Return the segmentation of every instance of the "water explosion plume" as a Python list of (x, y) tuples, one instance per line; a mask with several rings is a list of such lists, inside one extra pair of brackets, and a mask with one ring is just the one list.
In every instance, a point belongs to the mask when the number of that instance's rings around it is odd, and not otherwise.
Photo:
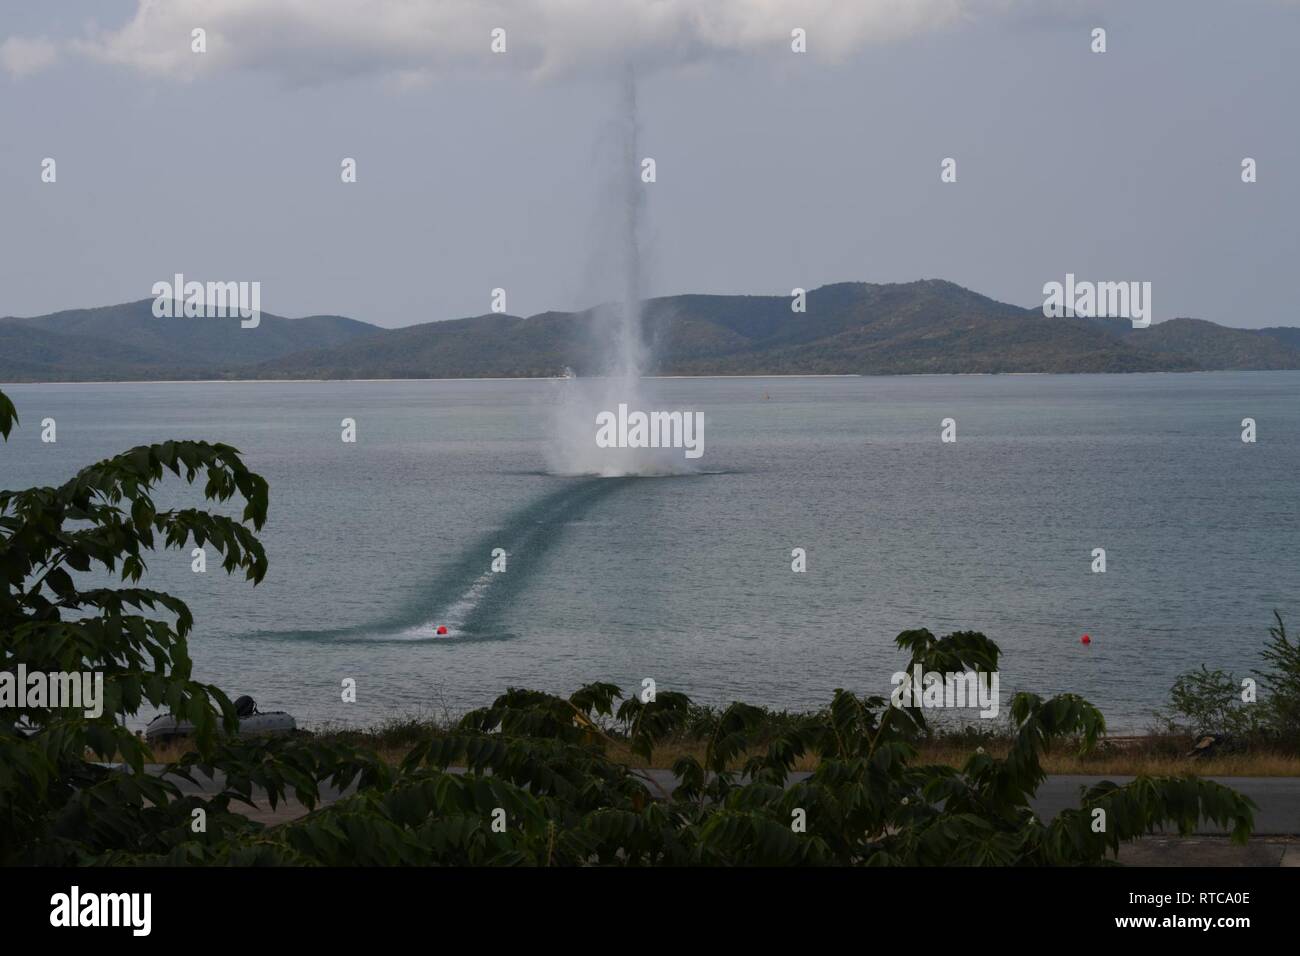
[(560, 382), (555, 409), (554, 441), (548, 451), (550, 471), (557, 474), (615, 476), (684, 474), (696, 471), (678, 448), (601, 448), (596, 443), (596, 417), (600, 412), (615, 412), (622, 403), (632, 410), (649, 411), (652, 396), (643, 375), (648, 357), (642, 334), (642, 233), (647, 184), (642, 181), (636, 77), (630, 66), (624, 73), (616, 124), (618, 147), (612, 154), (618, 158), (611, 183), (600, 205), (604, 228), (596, 234), (615, 233), (613, 268), (618, 278), (616, 301), (595, 308), (589, 333), (602, 357), (601, 374), (590, 378), (569, 377)]

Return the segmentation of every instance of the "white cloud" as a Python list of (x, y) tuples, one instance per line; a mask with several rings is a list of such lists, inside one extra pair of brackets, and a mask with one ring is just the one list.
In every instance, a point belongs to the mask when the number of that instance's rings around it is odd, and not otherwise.
[(21, 76), (35, 73), (52, 65), (58, 59), (58, 51), (56, 45), (45, 37), (25, 38), (16, 36), (7, 38), (0, 46), (0, 67), (12, 75)]
[[(802, 26), (808, 33), (808, 55), (835, 61), (863, 47), (1020, 6), (1026, 0), (138, 0), (138, 9), (128, 23), (71, 42), (71, 49), (85, 56), (159, 75), (186, 77), (215, 69), (250, 68), (269, 72), (298, 83), (359, 74), (388, 74), (404, 82), (475, 64), (484, 69), (516, 68), (541, 77), (609, 63), (632, 62), (647, 70), (736, 53), (789, 53), (791, 29)], [(501, 58), (489, 54), (489, 32), (498, 26), (507, 30), (508, 53)], [(191, 30), (206, 29), (208, 53), (191, 53)]]

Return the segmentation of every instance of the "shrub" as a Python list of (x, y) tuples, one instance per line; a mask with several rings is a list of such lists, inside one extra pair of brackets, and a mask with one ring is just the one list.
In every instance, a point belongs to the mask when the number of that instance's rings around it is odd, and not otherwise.
[(1218, 669), (1211, 671), (1203, 664), (1199, 670), (1190, 671), (1177, 677), (1171, 691), (1167, 710), (1158, 715), (1169, 733), (1196, 735), (1212, 734), (1236, 737), (1250, 736), (1259, 730), (1260, 720), (1258, 710), (1242, 701), (1242, 683), (1233, 675)]
[(1281, 615), (1274, 611), (1275, 624), (1269, 628), (1270, 641), (1261, 655), (1271, 669), (1256, 674), (1266, 695), (1264, 699), (1266, 724), (1274, 735), (1292, 747), (1300, 747), (1300, 641), (1294, 643), (1289, 639)]
[(1183, 673), (1175, 679), (1166, 708), (1156, 714), (1167, 732), (1181, 734), (1221, 734), (1250, 741), (1284, 746), (1289, 749), (1300, 748), (1300, 643), (1290, 640), (1279, 612), (1274, 611), (1275, 624), (1269, 628), (1270, 640), (1260, 655), (1270, 669), (1254, 672), (1259, 684), (1258, 703), (1243, 701), (1243, 683), (1231, 673), (1201, 665), (1199, 669)]

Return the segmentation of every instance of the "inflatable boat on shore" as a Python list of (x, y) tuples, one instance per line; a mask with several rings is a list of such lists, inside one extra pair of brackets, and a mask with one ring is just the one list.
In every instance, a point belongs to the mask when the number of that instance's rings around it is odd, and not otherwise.
[[(260, 712), (251, 697), (243, 696), (234, 701), (239, 720), (239, 736), (288, 734), (296, 730), (296, 719), (284, 711)], [(163, 714), (153, 719), (146, 727), (144, 733), (147, 741), (151, 743), (163, 743), (173, 739), (186, 737), (194, 733), (194, 725), (188, 721), (179, 720), (171, 714)]]

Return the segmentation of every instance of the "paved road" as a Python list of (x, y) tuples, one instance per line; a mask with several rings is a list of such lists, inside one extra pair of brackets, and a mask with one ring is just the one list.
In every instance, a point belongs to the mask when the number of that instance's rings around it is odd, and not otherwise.
[[(1257, 805), (1254, 834), (1258, 836), (1300, 835), (1300, 777), (1225, 777), (1213, 779), (1251, 798)], [(1120, 784), (1130, 782), (1134, 777), (1122, 776), (1107, 777), (1078, 775), (1051, 775), (1043, 784), (1030, 804), (1043, 820), (1051, 820), (1063, 809), (1079, 806), (1080, 788), (1108, 779)], [(263, 804), (264, 794), (255, 789), (254, 794), (259, 806), (257, 810), (246, 810), (248, 816), (270, 823), (287, 821), (306, 812), (295, 800), (273, 811)], [(221, 789), (222, 781), (219, 774), (216, 780), (203, 779), (198, 787), (183, 780), (176, 781), (184, 792), (215, 793)], [(646, 772), (658, 786), (669, 792), (676, 786), (676, 779), (670, 770), (652, 770)], [(328, 787), (323, 790), (323, 801), (330, 803), (351, 792), (351, 787), (341, 793)], [(1206, 823), (1196, 833), (1207, 835), (1224, 835), (1226, 830)], [(806, 778), (807, 773), (791, 774), (794, 780)], [(151, 770), (158, 772), (162, 766), (154, 765)]]
[[(1216, 777), (1209, 778), (1234, 789), (1253, 800), (1257, 804), (1254, 832), (1257, 836), (1271, 835), (1300, 835), (1300, 777)], [(1095, 784), (1106, 778), (1121, 784), (1135, 779), (1130, 776), (1101, 777), (1078, 775), (1051, 775), (1040, 788), (1031, 804), (1042, 819), (1050, 820), (1064, 808), (1079, 806), (1078, 795), (1081, 787)], [(1196, 831), (1202, 834), (1224, 834), (1226, 830), (1207, 824)]]
[[(1209, 825), (1200, 835), (1184, 838), (1156, 834), (1125, 845), (1119, 853), (1118, 862), (1132, 866), (1174, 867), (1187, 866), (1236, 867), (1300, 867), (1300, 778), (1213, 778), (1251, 797), (1258, 804), (1255, 835), (1245, 847), (1230, 843), (1220, 830)], [(1101, 782), (1102, 777), (1075, 775), (1049, 776), (1031, 804), (1043, 819), (1050, 820), (1064, 808), (1077, 806), (1080, 787)], [(307, 810), (293, 799), (272, 810), (265, 802), (265, 794), (255, 788), (254, 797), (259, 805), (256, 809), (236, 805), (246, 816), (268, 825), (287, 822), (302, 816)], [(176, 782), (183, 791), (197, 793), (216, 793), (223, 783), (219, 774), (217, 779), (201, 779), (197, 786), (181, 779)], [(654, 770), (647, 773), (661, 787), (670, 790), (677, 782), (670, 770)], [(352, 787), (340, 792), (327, 786), (323, 792), (324, 803), (330, 803), (352, 792)], [(1132, 777), (1111, 777), (1117, 784), (1129, 781)], [(792, 778), (803, 779), (807, 773), (792, 774)], [(155, 764), (154, 773), (163, 769)]]

